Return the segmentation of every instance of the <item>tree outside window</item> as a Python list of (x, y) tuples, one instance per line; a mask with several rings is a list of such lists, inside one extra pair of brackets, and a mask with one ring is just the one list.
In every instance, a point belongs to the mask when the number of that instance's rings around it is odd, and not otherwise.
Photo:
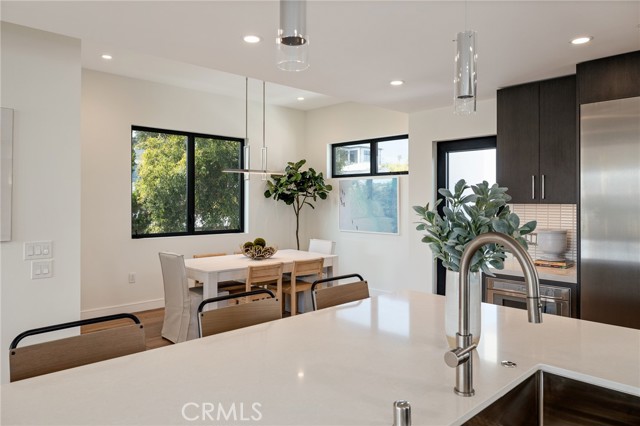
[(132, 238), (162, 236), (239, 232), (243, 232), (243, 211), (244, 187), (241, 175), (223, 173), (223, 169), (241, 167), (243, 139), (146, 128), (134, 126), (132, 130), (131, 170), (132, 192)]

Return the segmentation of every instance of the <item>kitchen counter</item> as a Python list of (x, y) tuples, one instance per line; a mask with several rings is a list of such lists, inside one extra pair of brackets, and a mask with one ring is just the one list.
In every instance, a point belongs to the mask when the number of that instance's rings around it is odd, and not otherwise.
[[(455, 370), (446, 366), (443, 359), (447, 346), (444, 334), (444, 297), (416, 291), (386, 295), (205, 338), (4, 385), (1, 389), (2, 425), (25, 424), (89, 425), (106, 424), (168, 425), (174, 424), (347, 425), (388, 425), (392, 423), (392, 402), (403, 398), (411, 402), (413, 425), (457, 425), (467, 420), (537, 370), (542, 369), (640, 396), (640, 331), (544, 314), (542, 324), (528, 324), (525, 311), (486, 304), (482, 306), (482, 335), (478, 350), (474, 352), (474, 397), (466, 398), (453, 394)], [(500, 366), (502, 359), (517, 362), (517, 368), (510, 369)]]
[[(536, 266), (540, 280), (547, 280), (571, 283), (577, 283), (577, 264), (567, 269), (544, 267)], [(500, 270), (494, 268), (490, 268), (491, 272), (495, 274), (512, 276), (523, 277), (523, 272), (517, 260), (510, 255), (504, 263), (504, 269)]]

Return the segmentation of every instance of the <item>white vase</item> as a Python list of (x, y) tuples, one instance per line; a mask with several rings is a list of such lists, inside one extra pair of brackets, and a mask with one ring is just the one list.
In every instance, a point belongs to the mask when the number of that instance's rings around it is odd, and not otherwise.
[[(445, 305), (445, 331), (449, 345), (453, 349), (457, 348), (456, 341), (456, 334), (458, 330), (458, 322), (459, 302), (458, 298), (459, 288), (459, 273), (451, 271), (447, 269), (446, 274)], [(481, 324), (481, 300), (482, 296), (481, 285), (481, 272), (469, 273), (470, 291), (470, 331), (472, 335), (472, 341), (477, 344), (480, 338)]]

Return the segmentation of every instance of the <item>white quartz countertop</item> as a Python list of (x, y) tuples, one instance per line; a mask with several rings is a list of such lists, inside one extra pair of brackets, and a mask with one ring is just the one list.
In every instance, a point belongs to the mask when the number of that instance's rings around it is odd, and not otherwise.
[[(544, 267), (537, 266), (536, 269), (540, 279), (562, 282), (573, 283), (577, 283), (577, 265), (575, 265), (567, 269)], [(523, 277), (523, 272), (519, 264), (516, 259), (510, 256), (504, 263), (504, 269), (500, 270), (494, 268), (490, 268), (491, 272), (495, 274)]]
[[(464, 398), (453, 394), (455, 370), (446, 366), (443, 359), (447, 346), (444, 334), (444, 297), (418, 292), (404, 292), (379, 297), (280, 320), (223, 334), (4, 385), (1, 389), (1, 424), (62, 425), (132, 424), (141, 425), (214, 424), (305, 425), (388, 425), (392, 423), (392, 402), (403, 398), (411, 402), (413, 425), (458, 425), (471, 417), (540, 368), (640, 396), (640, 331), (545, 314), (543, 324), (528, 324), (525, 311), (483, 304), (482, 336), (478, 350), (474, 354), (474, 397)], [(508, 369), (499, 365), (502, 360), (517, 362), (518, 368)], [(203, 407), (214, 419), (203, 419)], [(229, 419), (219, 418), (221, 406)]]

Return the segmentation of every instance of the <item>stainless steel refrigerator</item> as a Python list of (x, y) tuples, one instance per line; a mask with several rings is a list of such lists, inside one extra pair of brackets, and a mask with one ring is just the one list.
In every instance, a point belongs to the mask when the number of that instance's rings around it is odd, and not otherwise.
[(640, 329), (640, 97), (624, 99), (581, 105), (580, 176), (580, 307), (582, 319)]

